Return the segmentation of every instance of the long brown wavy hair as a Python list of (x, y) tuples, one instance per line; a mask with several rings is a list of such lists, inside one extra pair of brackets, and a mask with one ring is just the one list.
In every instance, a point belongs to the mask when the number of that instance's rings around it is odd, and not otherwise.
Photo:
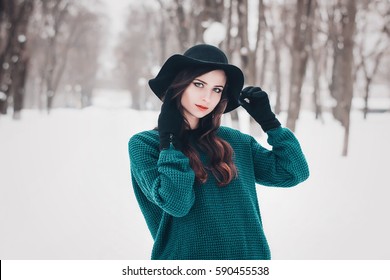
[[(191, 167), (194, 171), (197, 181), (202, 184), (208, 180), (208, 171), (211, 172), (217, 181), (218, 186), (227, 186), (237, 175), (237, 170), (233, 160), (233, 150), (229, 143), (217, 136), (217, 131), (220, 126), (222, 115), (227, 105), (228, 99), (227, 100), (228, 80), (222, 92), (221, 100), (210, 114), (199, 120), (199, 125), (196, 130), (191, 131), (190, 126), (185, 117), (180, 136), (183, 142), (183, 153), (189, 158)], [(217, 69), (206, 67), (200, 67), (193, 69), (185, 69), (178, 73), (172, 83), (168, 90), (173, 90), (174, 95), (173, 98), (176, 98), (177, 106), (184, 117), (183, 109), (181, 103), (181, 98), (186, 88), (192, 83), (194, 79), (206, 73)], [(197, 147), (207, 155), (207, 163), (203, 165), (198, 152)]]

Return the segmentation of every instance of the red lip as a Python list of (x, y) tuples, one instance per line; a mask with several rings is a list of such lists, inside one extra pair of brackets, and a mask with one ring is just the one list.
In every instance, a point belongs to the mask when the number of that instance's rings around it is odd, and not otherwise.
[(203, 111), (208, 109), (209, 108), (201, 105), (196, 104), (196, 105), (200, 110), (204, 110)]

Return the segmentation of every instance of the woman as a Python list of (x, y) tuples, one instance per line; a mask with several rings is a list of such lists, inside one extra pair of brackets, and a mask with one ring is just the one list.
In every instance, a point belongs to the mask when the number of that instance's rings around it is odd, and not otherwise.
[[(148, 82), (151, 88), (163, 102), (158, 120), (158, 128), (136, 134), (129, 140), (129, 149), (133, 187), (138, 202), (154, 241), (151, 259), (270, 259), (270, 251), (264, 232), (255, 187), (256, 183), (267, 186), (291, 187), (305, 180), (309, 175), (307, 163), (297, 140), (291, 131), (282, 127), (271, 110), (267, 94), (258, 87), (248, 87), (242, 90), (244, 78), (241, 70), (235, 66), (230, 64), (222, 51), (212, 46), (203, 44), (194, 46), (181, 55), (173, 55), (165, 63), (156, 77)], [(221, 115), (231, 111), (242, 105), (268, 135), (268, 143), (273, 147), (272, 151), (265, 149), (252, 137), (230, 128), (220, 126)]]

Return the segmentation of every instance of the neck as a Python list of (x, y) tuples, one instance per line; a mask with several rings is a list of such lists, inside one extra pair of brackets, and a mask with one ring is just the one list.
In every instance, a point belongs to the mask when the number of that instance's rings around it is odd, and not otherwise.
[(199, 125), (199, 119), (195, 124), (191, 123), (190, 124), (190, 129), (193, 130), (197, 129)]
[(198, 128), (199, 124), (199, 119), (193, 116), (188, 116), (187, 114), (186, 119), (187, 121), (190, 126), (190, 129), (193, 130)]

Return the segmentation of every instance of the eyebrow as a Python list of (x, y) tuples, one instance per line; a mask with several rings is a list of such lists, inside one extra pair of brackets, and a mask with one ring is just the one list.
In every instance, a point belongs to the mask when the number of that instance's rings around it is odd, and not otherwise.
[[(201, 80), (201, 79), (196, 78), (193, 80), (197, 80), (207, 85), (209, 83), (206, 82)], [(217, 85), (214, 87), (219, 87), (223, 88), (225, 87), (221, 85)]]

